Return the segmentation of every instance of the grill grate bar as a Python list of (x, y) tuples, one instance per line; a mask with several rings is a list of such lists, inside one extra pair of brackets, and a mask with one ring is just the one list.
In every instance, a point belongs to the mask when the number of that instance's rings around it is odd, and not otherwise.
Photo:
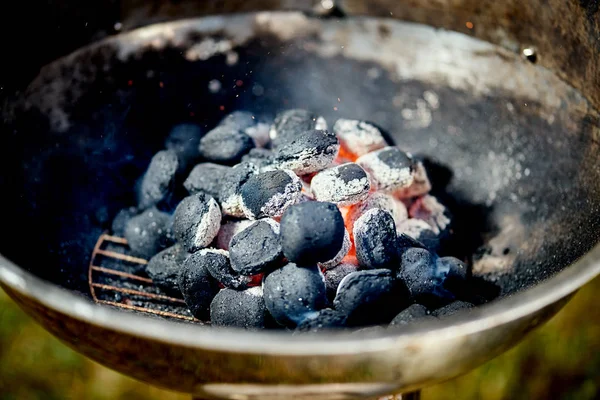
[(135, 280), (146, 283), (151, 284), (153, 283), (151, 279), (143, 277), (137, 275), (124, 272), (107, 268), (96, 266), (91, 266), (91, 270), (117, 276), (123, 277), (129, 279)]
[(154, 314), (166, 317), (174, 318), (183, 320), (199, 322), (198, 320), (193, 317), (178, 314), (165, 311), (149, 309), (148, 308), (131, 305), (119, 303), (111, 301), (103, 300), (96, 301), (100, 304), (104, 304), (113, 306), (129, 310), (138, 311), (138, 312)]

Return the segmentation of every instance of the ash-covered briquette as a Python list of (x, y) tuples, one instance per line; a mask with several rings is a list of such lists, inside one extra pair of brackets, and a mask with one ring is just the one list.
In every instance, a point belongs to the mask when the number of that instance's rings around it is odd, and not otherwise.
[(397, 226), (408, 218), (408, 212), (406, 206), (400, 201), (389, 194), (380, 192), (373, 192), (362, 202), (351, 207), (349, 212), (348, 219), (351, 221), (355, 221), (366, 212), (372, 209), (382, 209), (388, 211), (392, 216), (396, 225)]
[(361, 267), (368, 269), (391, 268), (395, 267), (398, 262), (396, 227), (392, 215), (388, 212), (381, 209), (372, 209), (363, 214), (354, 224), (353, 232), (357, 258)]
[(343, 279), (348, 275), (354, 272), (358, 271), (358, 266), (350, 263), (343, 263), (334, 267), (323, 272), (325, 279), (327, 294), (329, 299), (333, 300), (336, 294), (338, 286)]
[(220, 201), (221, 187), (226, 176), (231, 167), (221, 165), (212, 163), (200, 163), (193, 168), (183, 185), (189, 194), (203, 193), (213, 197), (216, 201)]
[(177, 154), (171, 150), (164, 150), (155, 154), (152, 159), (149, 166), (142, 179), (138, 194), (138, 205), (140, 209), (145, 209), (158, 204), (169, 196), (173, 190), (177, 170), (178, 172), (179, 164)]
[(275, 159), (275, 155), (273, 151), (268, 149), (260, 148), (251, 149), (250, 152), (242, 157), (242, 162), (253, 164), (259, 171), (264, 171), (276, 168), (275, 167), (274, 161)]
[(333, 130), (340, 140), (341, 145), (354, 155), (359, 157), (370, 152), (380, 149), (388, 145), (379, 128), (371, 123), (365, 121), (346, 119), (338, 119), (334, 125)]
[(309, 130), (296, 135), (294, 139), (284, 144), (278, 148), (275, 154), (275, 161), (279, 169), (287, 169), (291, 170), (298, 175), (304, 175), (319, 171), (328, 167), (332, 164), (338, 153), (339, 149), (339, 142), (336, 136), (324, 130)]
[(407, 305), (408, 296), (406, 290), (401, 281), (395, 280), (391, 270), (387, 269), (375, 269), (377, 270), (360, 271), (349, 274), (340, 283), (334, 301), (334, 308), (347, 316), (347, 326), (359, 326), (389, 323), (394, 316)]
[(335, 203), (339, 206), (346, 206), (355, 204), (366, 199), (369, 193), (370, 187), (370, 181), (364, 169), (355, 163), (347, 163), (342, 165), (330, 168), (322, 171), (315, 175), (311, 181), (311, 189), (316, 200)]
[(255, 143), (251, 137), (236, 127), (231, 125), (220, 125), (210, 131), (200, 140), (199, 151), (202, 157), (209, 161), (222, 164), (233, 165), (240, 162), (242, 156), (255, 147)]
[(435, 320), (436, 318), (428, 314), (428, 310), (425, 306), (418, 304), (413, 304), (399, 313), (390, 323), (391, 326), (400, 326), (407, 325), (416, 321)]
[(234, 127), (250, 136), (254, 140), (256, 147), (264, 147), (269, 143), (270, 139), (269, 135), (270, 125), (259, 120), (253, 113), (245, 111), (234, 111), (223, 118), (219, 124), (221, 126), (229, 126)]
[(385, 147), (385, 148), (366, 154), (357, 159), (356, 163), (363, 167), (368, 173), (370, 177), (372, 186), (379, 190), (386, 192), (394, 192), (400, 189), (408, 187), (413, 183), (414, 177), (414, 162), (411, 156), (396, 147)]
[(146, 272), (156, 286), (163, 290), (166, 293), (173, 296), (180, 296), (180, 291), (178, 285), (178, 281), (179, 275), (183, 269), (184, 262), (188, 254), (181, 245), (177, 244), (160, 252), (151, 258), (146, 267)]
[(269, 135), (272, 141), (273, 148), (275, 148), (288, 143), (295, 139), (301, 134), (306, 131), (315, 129), (322, 130), (328, 129), (325, 119), (315, 114), (303, 109), (289, 109), (278, 114), (270, 128)]
[(428, 249), (435, 252), (439, 250), (441, 244), (440, 237), (434, 232), (429, 224), (422, 220), (413, 218), (406, 219), (397, 225), (397, 233), (409, 236), (421, 243)]
[(330, 260), (323, 262), (318, 262), (318, 266), (326, 270), (334, 267), (338, 265), (346, 256), (349, 252), (352, 246), (352, 243), (349, 232), (345, 230), (342, 246), (336, 255)]
[(173, 244), (174, 242), (173, 234), (171, 230), (171, 217), (166, 213), (160, 211), (153, 207), (132, 218), (126, 224), (124, 234), (133, 256), (149, 259), (160, 251)]
[(237, 273), (245, 275), (254, 275), (260, 273), (267, 272), (281, 265), (283, 260), (283, 255), (279, 233), (279, 223), (271, 219), (262, 220), (256, 221), (235, 235), (231, 241), (229, 248), (232, 267)]
[(439, 318), (443, 318), (451, 316), (461, 311), (465, 311), (474, 308), (474, 304), (462, 301), (455, 301), (434, 311), (433, 310), (432, 315)]
[(345, 231), (344, 222), (340, 212), (334, 204), (314, 201), (297, 204), (288, 208), (281, 219), (280, 232), (284, 255), (291, 261), (303, 265), (310, 265), (320, 262), (326, 262), (335, 257), (343, 246)]
[(254, 287), (241, 291), (229, 289), (222, 289), (213, 299), (210, 305), (210, 311), (211, 325), (216, 326), (226, 326), (250, 329), (264, 328), (268, 314), (263, 296), (263, 292), (261, 287)]
[(396, 190), (394, 193), (395, 196), (400, 199), (408, 199), (420, 196), (423, 196), (427, 194), (431, 191), (432, 187), (427, 174), (425, 167), (421, 161), (417, 161), (415, 165), (415, 169), (413, 175), (413, 181), (410, 186)]
[(179, 172), (185, 171), (189, 166), (193, 165), (198, 161), (200, 154), (198, 148), (204, 130), (199, 125), (188, 123), (183, 123), (173, 127), (170, 132), (165, 141), (165, 149), (174, 151), (177, 155), (179, 163)]
[(244, 183), (240, 190), (242, 210), (248, 219), (257, 219), (267, 217), (280, 217), (288, 207), (298, 202), (301, 195), (302, 185), (300, 179), (292, 171), (286, 170), (275, 170), (253, 175)]
[(233, 237), (238, 233), (255, 222), (256, 221), (244, 220), (231, 220), (223, 223), (220, 228), (215, 241), (217, 248), (224, 250), (230, 250), (230, 244)]
[(202, 193), (198, 193), (184, 198), (176, 208), (174, 216), (173, 229), (175, 236), (188, 252), (192, 252), (208, 246), (213, 240), (219, 232), (221, 219), (221, 213), (218, 205), (213, 198)]
[(210, 317), (210, 305), (214, 297), (219, 291), (218, 283), (210, 274), (205, 264), (196, 259), (202, 256), (197, 252), (188, 256), (184, 262), (182, 270), (179, 276), (178, 285), (187, 306), (192, 314), (199, 319), (205, 321)]
[(319, 268), (315, 265), (300, 267), (293, 263), (289, 263), (284, 266), (272, 272), (264, 278), (263, 287), (266, 307), (277, 322), (282, 325), (293, 328), (311, 313), (325, 308), (327, 304), (326, 290), (323, 276)]
[(116, 215), (113, 220), (111, 226), (111, 231), (113, 235), (123, 237), (125, 233), (125, 228), (128, 221), (139, 213), (139, 210), (135, 207), (129, 207), (120, 210)]
[(332, 309), (324, 309), (310, 314), (300, 323), (299, 323), (295, 330), (297, 332), (319, 332), (329, 330), (342, 328), (346, 326), (346, 316), (342, 313)]
[(405, 283), (413, 300), (418, 302), (427, 306), (435, 306), (448, 301), (454, 300), (454, 295), (444, 287), (444, 283), (449, 271), (448, 265), (437, 263), (438, 257), (430, 251), (420, 248), (412, 248), (403, 252), (401, 258), (401, 264), (397, 274), (397, 279), (402, 279)]
[(202, 263), (206, 268), (212, 277), (226, 287), (238, 290), (247, 288), (251, 280), (251, 277), (245, 276), (239, 274), (231, 268), (229, 253), (225, 250), (208, 248), (210, 249), (202, 249), (195, 253), (193, 260), (195, 262)]
[(447, 208), (440, 203), (434, 196), (428, 195), (416, 199), (409, 209), (409, 214), (411, 218), (419, 219), (425, 221), (431, 228), (431, 229), (436, 235), (445, 234), (450, 227), (451, 219), (451, 215)]
[(411, 248), (420, 248), (427, 249), (427, 248), (424, 244), (413, 238), (403, 233), (399, 233), (397, 237), (397, 243), (396, 245), (397, 249), (401, 252), (404, 250)]
[(245, 216), (241, 205), (241, 196), (240, 192), (243, 185), (249, 178), (258, 172), (258, 168), (250, 163), (244, 162), (234, 166), (234, 167), (227, 171), (223, 180), (219, 197), (223, 214), (239, 218)]

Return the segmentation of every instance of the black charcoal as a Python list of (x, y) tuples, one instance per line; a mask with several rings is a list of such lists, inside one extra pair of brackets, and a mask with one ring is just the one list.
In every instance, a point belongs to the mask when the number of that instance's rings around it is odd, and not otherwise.
[(275, 161), (279, 168), (284, 169), (289, 169), (300, 175), (304, 175), (322, 170), (330, 166), (337, 155), (339, 150), (339, 142), (336, 136), (327, 131), (319, 130), (311, 130), (300, 133), (292, 140), (278, 148), (276, 152)]
[(454, 299), (453, 294), (443, 287), (443, 285), (448, 273), (449, 269), (446, 265), (437, 263), (438, 256), (425, 249), (419, 248), (413, 248), (402, 252), (400, 268), (397, 273), (397, 277), (403, 280), (408, 288), (412, 299), (427, 306), (434, 306)]
[(213, 198), (202, 193), (198, 193), (184, 198), (176, 208), (174, 216), (173, 229), (175, 236), (188, 252), (193, 252), (197, 250), (208, 246), (213, 240), (219, 232), (221, 219), (221, 213), (218, 205)]
[(135, 207), (128, 207), (130, 208), (125, 208), (119, 211), (114, 218), (112, 222), (111, 229), (113, 235), (123, 237), (125, 233), (125, 228), (128, 221), (139, 213), (139, 210)]
[(468, 310), (475, 306), (471, 303), (460, 301), (456, 301), (433, 311), (431, 314), (439, 318), (449, 317), (461, 311)]
[(356, 162), (364, 168), (368, 172), (374, 187), (378, 190), (389, 192), (393, 192), (411, 185), (414, 179), (414, 162), (410, 155), (395, 147), (387, 147), (382, 149), (366, 154), (357, 159)]
[(205, 321), (210, 317), (210, 305), (214, 297), (219, 291), (218, 283), (210, 274), (204, 263), (198, 262), (197, 257), (201, 257), (198, 252), (187, 257), (183, 264), (183, 268), (179, 276), (178, 285), (186, 304), (193, 315), (200, 320)]
[(413, 304), (401, 312), (391, 321), (390, 325), (406, 325), (416, 321), (435, 320), (435, 317), (429, 315), (426, 307), (422, 305), (418, 304)]
[(124, 235), (128, 242), (132, 255), (143, 258), (149, 259), (160, 251), (173, 244), (173, 238), (171, 230), (171, 217), (166, 213), (160, 211), (154, 207), (146, 210), (142, 213), (132, 218), (126, 223)]
[(355, 272), (359, 269), (356, 265), (348, 263), (343, 263), (334, 267), (323, 272), (325, 278), (325, 282), (327, 291), (327, 295), (332, 301), (335, 296), (338, 287), (343, 278), (351, 273)]
[(231, 268), (229, 253), (225, 250), (209, 248), (211, 249), (202, 249), (195, 253), (194, 261), (201, 263), (205, 266), (212, 277), (226, 287), (238, 290), (247, 288), (251, 280), (251, 277), (245, 276), (239, 274)]
[(326, 290), (323, 276), (317, 265), (299, 267), (293, 263), (288, 263), (283, 267), (272, 272), (264, 279), (263, 286), (265, 302), (268, 310), (279, 324), (290, 327), (294, 327), (304, 319), (312, 312), (320, 310), (327, 306)]
[(309, 314), (306, 317), (296, 328), (295, 332), (317, 332), (342, 328), (346, 326), (346, 316), (338, 311), (330, 309), (323, 309), (323, 310)]
[(345, 232), (344, 221), (340, 212), (334, 204), (314, 201), (297, 204), (287, 209), (281, 220), (280, 230), (283, 252), (289, 260), (297, 263), (310, 265), (319, 262), (326, 262), (335, 257), (343, 246)]
[(220, 125), (210, 131), (200, 140), (199, 151), (202, 157), (209, 161), (224, 164), (233, 165), (239, 162), (244, 154), (248, 153), (255, 145), (253, 139), (245, 133), (230, 125)]
[(254, 165), (258, 170), (263, 171), (274, 168), (274, 164), (275, 156), (273, 151), (267, 149), (261, 148), (257, 148), (250, 150), (250, 152), (242, 157), (242, 162), (246, 162)]
[(224, 179), (231, 167), (229, 167), (212, 163), (200, 163), (193, 168), (183, 185), (189, 194), (204, 193), (212, 197), (217, 201), (220, 201), (220, 194)]
[(269, 133), (270, 125), (262, 121), (252, 113), (245, 111), (236, 111), (231, 113), (222, 120), (219, 125), (224, 126), (228, 125), (234, 127), (250, 136), (254, 140), (256, 147), (265, 147), (270, 141)]
[(327, 261), (322, 262), (318, 262), (318, 266), (326, 270), (334, 267), (338, 265), (346, 256), (349, 252), (352, 246), (352, 242), (348, 231), (346, 230), (344, 234), (344, 238), (342, 246), (336, 255), (331, 259)]
[(311, 189), (316, 200), (321, 201), (326, 201), (335, 203), (339, 206), (348, 206), (357, 203), (366, 199), (369, 193), (370, 187), (370, 183), (367, 175), (363, 168), (354, 163), (347, 163), (342, 165), (330, 168), (319, 172), (311, 181)]
[(443, 286), (458, 297), (461, 297), (469, 293), (468, 277), (469, 273), (467, 265), (457, 258), (448, 256), (449, 257), (442, 257), (437, 260), (438, 265), (438, 269), (448, 271)]
[(177, 244), (160, 252), (151, 258), (146, 267), (146, 271), (148, 275), (152, 280), (154, 284), (160, 288), (166, 293), (172, 296), (180, 296), (178, 284), (179, 275), (182, 271), (184, 262), (188, 254), (182, 246)]
[(347, 325), (352, 326), (360, 326), (378, 324), (387, 324), (402, 309), (406, 306), (408, 296), (401, 282), (395, 280), (392, 271), (387, 269), (375, 269), (377, 270), (360, 271), (349, 274), (343, 279), (338, 288), (333, 307), (347, 316)]
[(441, 245), (440, 237), (434, 232), (429, 224), (422, 220), (414, 218), (409, 218), (397, 225), (397, 232), (399, 235), (403, 234), (416, 240), (422, 244), (428, 249), (434, 252), (438, 251)]
[(236, 165), (227, 172), (223, 180), (219, 197), (223, 213), (223, 214), (235, 217), (243, 217), (244, 213), (241, 206), (241, 199), (240, 190), (244, 183), (252, 176), (258, 172), (257, 167), (253, 164), (244, 162)]
[(270, 129), (269, 134), (274, 147), (277, 147), (290, 142), (295, 139), (301, 134), (306, 131), (316, 129), (322, 130), (327, 129), (326, 121), (321, 117), (306, 110), (300, 109), (292, 109), (281, 112), (277, 115)]
[(190, 166), (195, 164), (198, 160), (200, 156), (198, 149), (203, 130), (199, 125), (187, 123), (185, 123), (174, 126), (165, 141), (165, 149), (174, 151), (177, 155), (179, 163), (179, 172), (182, 172)]
[(275, 220), (268, 219), (256, 221), (232, 237), (229, 248), (232, 266), (233, 270), (244, 275), (254, 275), (260, 273), (267, 272), (281, 265), (283, 259), (283, 255), (279, 233), (279, 225)]
[(355, 221), (353, 231), (356, 250), (356, 256), (361, 267), (368, 269), (390, 268), (394, 268), (398, 262), (397, 242), (396, 227), (392, 215), (387, 211), (380, 209), (373, 209), (368, 211)]
[(240, 189), (241, 201), (241, 205), (245, 216), (250, 219), (257, 219), (267, 217), (280, 217), (288, 207), (298, 202), (301, 195), (302, 185), (300, 180), (292, 171), (276, 170), (262, 173), (250, 176)]
[(254, 287), (243, 291), (239, 291), (230, 289), (223, 289), (214, 297), (210, 305), (211, 326), (225, 326), (249, 329), (265, 328), (268, 313), (263, 296), (261, 287)]
[(346, 148), (349, 152), (357, 156), (360, 156), (387, 146), (386, 141), (379, 128), (371, 123), (365, 121), (345, 119), (338, 119), (334, 125), (333, 130), (338, 137), (342, 146)]
[(171, 150), (165, 150), (159, 152), (153, 157), (147, 170), (143, 177), (139, 188), (138, 197), (138, 205), (140, 209), (145, 209), (158, 204), (167, 199), (168, 196), (172, 194), (176, 174), (179, 166), (177, 154)]
[(219, 126), (231, 126), (236, 128), (241, 131), (245, 130), (245, 129), (253, 126), (257, 123), (254, 116), (251, 112), (245, 111), (239, 111), (239, 110), (230, 113), (226, 116), (219, 122)]

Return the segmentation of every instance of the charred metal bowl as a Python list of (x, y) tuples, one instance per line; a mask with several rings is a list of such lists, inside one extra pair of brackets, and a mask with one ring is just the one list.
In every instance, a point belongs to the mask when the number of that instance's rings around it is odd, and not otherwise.
[[(36, 55), (22, 51), (33, 43), (10, 49), (30, 66), (3, 65), (11, 74), (2, 97), (0, 204), (11, 216), (4, 224), (0, 245), (0, 284), (14, 300), (48, 330), (78, 351), (113, 369), (154, 385), (206, 397), (238, 399), (294, 397), (352, 399), (413, 390), (464, 373), (517, 344), (525, 334), (554, 315), (581, 286), (600, 273), (600, 154), (599, 150), (600, 62), (598, 9), (595, 2), (527, 1), (391, 2), (381, 1), (302, 2), (289, 12), (285, 2), (157, 2), (152, 6), (122, 1), (119, 8), (103, 7), (104, 2), (90, 2), (84, 13), (76, 3), (34, 27), (47, 47)], [(464, 240), (457, 244), (457, 251), (474, 255), (474, 276), (495, 288), (499, 297), (487, 305), (449, 319), (368, 334), (344, 333), (303, 336), (280, 332), (249, 332), (176, 323), (94, 305), (89, 298), (86, 270), (94, 243), (115, 211), (128, 204), (131, 187), (173, 123), (187, 119), (215, 122), (223, 113), (239, 108), (265, 112), (294, 107), (321, 109), (328, 120), (347, 116), (376, 120), (407, 151), (429, 155), (437, 185), (450, 194), (453, 210), (464, 222)], [(125, 31), (58, 58), (84, 44), (116, 31)], [(53, 25), (67, 17), (69, 23), (60, 30)], [(89, 19), (91, 27), (85, 31), (79, 18)], [(215, 78), (221, 85), (217, 91), (208, 88)], [(183, 16), (196, 18), (167, 23)]]

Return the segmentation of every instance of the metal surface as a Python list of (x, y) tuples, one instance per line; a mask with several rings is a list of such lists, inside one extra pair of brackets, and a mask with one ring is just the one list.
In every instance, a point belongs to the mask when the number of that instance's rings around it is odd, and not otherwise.
[[(136, 145), (142, 164), (153, 150), (146, 135), (117, 135), (112, 143), (100, 138), (107, 130), (84, 125), (79, 120), (86, 109), (72, 106), (84, 102), (93, 82), (103, 79), (114, 92), (127, 92), (103, 74), (103, 65), (122, 79), (144, 59), (143, 67), (162, 65), (152, 57), (170, 48), (202, 43), (205, 37), (226, 37), (242, 58), (253, 62), (254, 74), (273, 77), (290, 91), (269, 92), (262, 98), (236, 99), (235, 92), (219, 99), (229, 106), (253, 104), (269, 106), (287, 101), (289, 106), (301, 106), (308, 101), (334, 118), (337, 96), (345, 100), (339, 112), (378, 120), (410, 149), (436, 153), (441, 163), (463, 172), (466, 162), (474, 167), (471, 175), (455, 176), (449, 190), (454, 194), (466, 193), (472, 203), (494, 208), (489, 214), (496, 227), (487, 233), (488, 250), (478, 265), (479, 276), (496, 280), (504, 298), (454, 318), (366, 336), (351, 334), (292, 336), (285, 332), (248, 332), (204, 327), (145, 317), (95, 305), (84, 295), (80, 296), (40, 279), (0, 255), (0, 283), (14, 300), (47, 329), (76, 350), (112, 368), (146, 382), (208, 398), (257, 399), (285, 397), (347, 399), (372, 397), (400, 391), (408, 391), (461, 374), (508, 349), (557, 312), (576, 290), (600, 272), (598, 237), (599, 176), (598, 165), (598, 102), (592, 90), (598, 85), (594, 77), (597, 36), (582, 37), (581, 29), (596, 29), (596, 22), (578, 2), (552, 2), (556, 7), (539, 14), (538, 35), (529, 43), (519, 42), (526, 31), (517, 27), (523, 11), (539, 9), (542, 3), (533, 1), (524, 7), (511, 3), (515, 18), (499, 20), (494, 28), (475, 21), (473, 34), (499, 41), (489, 33), (496, 29), (512, 38), (504, 49), (456, 34), (388, 20), (316, 21), (298, 14), (207, 19), (149, 28), (119, 37), (73, 55), (42, 71), (40, 77), (4, 109), (4, 125), (36, 132), (38, 112), (43, 113), (48, 133), (32, 134), (27, 147), (5, 130), (11, 153), (1, 158), (8, 170), (21, 171), (26, 190), (8, 202), (29, 227), (40, 221), (36, 231), (15, 226), (18, 238), (38, 235), (50, 244), (72, 224), (82, 229), (89, 225), (86, 190), (93, 194), (89, 203), (107, 201), (117, 187), (77, 186), (78, 199), (63, 206), (57, 203), (46, 213), (43, 203), (28, 210), (22, 199), (33, 203), (43, 193), (32, 177), (59, 184), (67, 168), (49, 176), (44, 168), (54, 148), (42, 151), (30, 143), (56, 142), (71, 157), (87, 151), (84, 164), (67, 157), (68, 170), (85, 169), (82, 180), (101, 182), (98, 170), (110, 177), (110, 171), (101, 168), (111, 159), (111, 148), (121, 148), (126, 138)], [(25, 254), (17, 261), (33, 272), (72, 289), (86, 282), (86, 265), (77, 255), (88, 250), (86, 241), (72, 240), (61, 254)], [(458, 29), (463, 3), (446, 3), (452, 19), (431, 12), (431, 24)], [(579, 59), (585, 70), (558, 63), (576, 50), (568, 45), (577, 39), (588, 57)], [(539, 49), (539, 63), (555, 71), (533, 65), (513, 49), (515, 42)], [(567, 28), (566, 21), (579, 27), (563, 31), (565, 47), (550, 49), (542, 44), (555, 37), (554, 23)], [(472, 13), (491, 18), (501, 11), (498, 7), (481, 7)], [(439, 108), (423, 105), (425, 91), (436, 94)], [(20, 191), (19, 180), (0, 180), (0, 188)], [(16, 259), (10, 249), (16, 241), (7, 236), (0, 251)], [(266, 49), (284, 48), (289, 45), (293, 52), (266, 57)], [(124, 8), (123, 13), (145, 22), (150, 16)], [(367, 12), (380, 14), (387, 9), (376, 1)], [(231, 77), (248, 72), (244, 65), (231, 67)], [(71, 67), (94, 60), (84, 72)], [(178, 15), (157, 7), (158, 15)], [(172, 80), (174, 93), (186, 92)], [(522, 171), (507, 168), (519, 160)], [(520, 149), (510, 152), (511, 143), (519, 143)], [(36, 262), (52, 255), (52, 263)], [(557, 12), (570, 18), (551, 19)], [(358, 5), (341, 3), (346, 11)], [(565, 82), (583, 90), (584, 97)], [(190, 40), (189, 31), (201, 32)], [(148, 113), (149, 126), (156, 122)], [(20, 144), (22, 152), (11, 151)]]

